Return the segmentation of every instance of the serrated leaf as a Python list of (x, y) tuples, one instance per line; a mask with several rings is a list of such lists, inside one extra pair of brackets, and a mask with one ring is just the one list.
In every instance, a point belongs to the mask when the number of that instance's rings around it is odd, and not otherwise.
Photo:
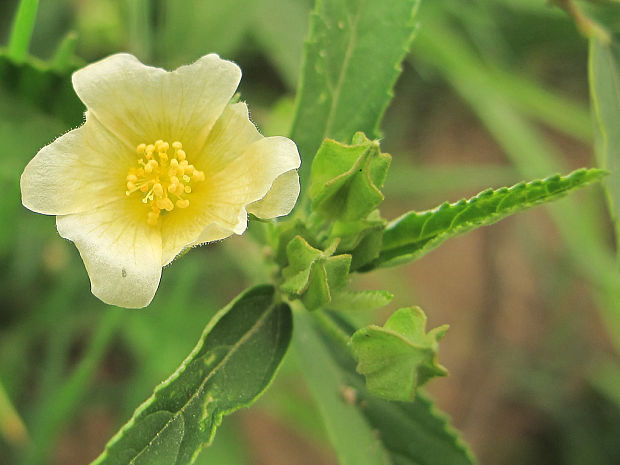
[(223, 416), (252, 403), (266, 388), (275, 374), (288, 347), (292, 329), (291, 313), (288, 305), (274, 301), (275, 288), (265, 285), (255, 287), (243, 293), (213, 317), (193, 351), (172, 376), (156, 388), (152, 396), (136, 410), (132, 418), (109, 442), (104, 452), (93, 464), (98, 465), (154, 464), (169, 465), (183, 465), (192, 463), (202, 448), (210, 443)]
[(327, 307), (331, 310), (344, 311), (365, 311), (378, 309), (388, 304), (393, 299), (394, 295), (387, 291), (381, 290), (376, 290), (374, 291), (367, 291), (353, 292), (341, 291), (334, 297)]
[[(345, 346), (331, 338), (332, 332), (323, 330), (312, 317), (321, 315), (298, 312), (294, 315), (296, 332), (294, 341), (295, 351), (300, 357), (310, 390), (325, 424), (328, 435), (342, 465), (382, 465), (388, 463), (395, 465), (473, 465), (475, 461), (472, 454), (455, 429), (450, 426), (446, 415), (439, 411), (428, 397), (419, 392), (413, 403), (392, 402), (370, 395), (365, 386), (363, 377), (355, 372), (355, 364)], [(353, 330), (348, 324), (340, 321), (334, 323), (347, 339)]]
[(609, 209), (614, 223), (616, 234), (616, 245), (620, 246), (620, 37), (616, 36), (609, 45), (603, 44), (597, 38), (590, 41), (589, 61), (590, 89), (592, 105), (595, 122), (596, 154), (599, 166), (610, 171), (610, 175), (604, 184), (606, 190)]
[(323, 140), (328, 137), (343, 142), (348, 142), (356, 131), (362, 131), (372, 137), (379, 137), (379, 127), (380, 121), (392, 97), (392, 89), (401, 69), (400, 64), (406, 54), (414, 34), (414, 18), (419, 0), (387, 0), (379, 1), (357, 0), (318, 0), (311, 16), (309, 36), (305, 48), (302, 75), (298, 92), (296, 113), (290, 137), (296, 141), (304, 162), (301, 168), (302, 185), (307, 177), (312, 158)]
[(512, 214), (530, 207), (554, 200), (573, 190), (600, 180), (607, 172), (599, 169), (579, 169), (565, 176), (557, 175), (541, 180), (517, 184), (509, 188), (504, 187), (496, 190), (489, 189), (472, 198), (454, 203), (445, 203), (435, 209), (422, 212), (410, 212), (389, 223), (383, 234), (383, 245), (378, 260), (364, 269), (369, 269), (375, 266), (391, 266), (417, 259), (449, 238), (469, 231), (478, 227), (492, 224)]
[(321, 307), (332, 301), (332, 295), (346, 286), (350, 268), (351, 256), (346, 254), (333, 256), (338, 244), (337, 240), (333, 241), (324, 251), (314, 248), (302, 236), (296, 236), (287, 246), (289, 265), (282, 273), (284, 280), (281, 286), (283, 291), (297, 297), (300, 297), (306, 307), (311, 310)]
[(356, 395), (360, 404), (364, 405), (364, 415), (372, 426), (380, 433), (385, 447), (389, 452), (394, 465), (435, 465), (439, 464), (462, 465), (472, 465), (476, 463), (473, 454), (456, 429), (450, 425), (449, 417), (435, 406), (431, 398), (420, 391), (412, 403), (401, 403), (386, 401), (370, 395), (362, 389), (357, 389)]
[(414, 399), (416, 390), (434, 376), (444, 376), (448, 373), (437, 361), (438, 342), (448, 329), (447, 325), (436, 328), (427, 334), (425, 330), (426, 324), (426, 316), (418, 306), (396, 310), (383, 327), (373, 325), (360, 329), (353, 334), (350, 344), (354, 355), (358, 363), (357, 372), (365, 376), (369, 392), (386, 400), (410, 401)]
[(384, 197), (380, 190), (386, 178), (391, 159), (390, 155), (381, 153), (378, 142), (367, 139), (363, 133), (356, 133), (350, 145), (327, 139), (323, 142), (312, 164), (312, 180), (309, 190), (313, 211), (319, 212), (327, 218), (350, 222), (364, 219), (383, 201)]

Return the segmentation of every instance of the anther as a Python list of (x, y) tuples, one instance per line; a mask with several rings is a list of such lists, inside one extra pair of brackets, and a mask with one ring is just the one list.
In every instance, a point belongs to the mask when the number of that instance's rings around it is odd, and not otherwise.
[(172, 211), (174, 209), (174, 205), (172, 201), (168, 198), (163, 198), (162, 201), (163, 208), (168, 211)]
[(159, 197), (163, 197), (163, 193), (164, 193), (162, 185), (160, 183), (156, 183), (153, 187), (153, 192), (155, 196)]
[[(190, 200), (182, 197), (187, 194), (191, 194), (193, 190), (190, 185), (191, 181), (199, 182), (205, 179), (204, 172), (198, 170), (188, 162), (186, 154), (180, 141), (174, 141), (170, 144), (163, 140), (158, 140), (151, 144), (140, 144), (135, 148), (138, 155), (137, 166), (130, 169), (126, 177), (126, 195), (130, 196), (137, 191), (141, 192), (141, 202), (149, 207), (150, 211), (146, 211), (146, 220), (149, 225), (156, 226), (163, 211), (171, 212), (175, 208), (183, 209), (189, 206)], [(172, 148), (175, 152), (167, 153)]]

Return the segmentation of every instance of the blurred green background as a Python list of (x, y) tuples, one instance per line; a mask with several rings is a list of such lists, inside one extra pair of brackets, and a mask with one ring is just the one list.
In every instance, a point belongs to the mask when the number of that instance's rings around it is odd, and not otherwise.
[[(161, 286), (151, 306), (144, 310), (125, 310), (107, 307), (90, 294), (88, 277), (75, 247), (56, 234), (54, 218), (28, 212), (20, 202), (19, 175), (38, 149), (81, 122), (83, 108), (70, 89), (70, 70), (118, 51), (129, 51), (146, 63), (172, 69), (213, 51), (238, 63), (244, 72), (240, 90), (256, 124), (265, 135), (286, 134), (290, 124), (311, 0), (169, 0), (40, 0), (28, 58), (19, 64), (0, 53), (0, 221), (0, 465), (85, 464), (96, 457), (110, 438), (159, 382), (166, 378), (190, 351), (210, 316), (246, 286), (265, 279), (259, 265), (265, 253), (246, 235), (192, 250), (163, 271)], [(600, 187), (593, 187), (545, 209), (537, 209), (458, 238), (406, 268), (356, 276), (354, 286), (389, 290), (397, 295), (390, 307), (376, 315), (351, 315), (359, 321), (382, 321), (396, 308), (417, 303), (428, 313), (430, 328), (448, 322), (452, 327), (441, 344), (440, 361), (450, 370), (450, 377), (433, 381), (428, 388), (472, 446), (481, 464), (568, 464), (611, 465), (620, 463), (620, 283), (614, 261), (613, 236)], [(418, 33), (384, 122), (383, 149), (393, 155), (393, 165), (385, 187), (384, 217), (392, 218), (409, 209), (427, 209), (483, 190), (594, 164), (587, 84), (587, 44), (568, 17), (542, 0), (428, 0), (421, 5)], [(198, 464), (336, 464), (316, 411), (299, 375), (302, 368), (292, 352), (272, 387), (256, 406), (225, 419), (212, 447), (199, 458)], [(0, 44), (8, 44), (17, 0), (0, 1)]]

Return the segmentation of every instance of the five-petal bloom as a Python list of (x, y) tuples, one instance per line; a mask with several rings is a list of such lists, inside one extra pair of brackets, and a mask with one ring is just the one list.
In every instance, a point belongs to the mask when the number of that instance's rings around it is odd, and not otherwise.
[(65, 134), (39, 151), (26, 167), (21, 178), (22, 202), (29, 210), (57, 216), (57, 229), (61, 236), (74, 242), (82, 257), (91, 281), (92, 292), (104, 302), (125, 307), (144, 307), (150, 303), (158, 286), (162, 267), (169, 263), (185, 248), (243, 233), (247, 225), (247, 212), (266, 219), (289, 214), (299, 195), (298, 167), (301, 161), (295, 144), (285, 137), (262, 137), (249, 119), (245, 103), (230, 103), (242, 75), (238, 66), (213, 54), (205, 56), (194, 63), (171, 72), (143, 65), (133, 55), (117, 54), (75, 72), (72, 79), (75, 91), (87, 107), (85, 124)]

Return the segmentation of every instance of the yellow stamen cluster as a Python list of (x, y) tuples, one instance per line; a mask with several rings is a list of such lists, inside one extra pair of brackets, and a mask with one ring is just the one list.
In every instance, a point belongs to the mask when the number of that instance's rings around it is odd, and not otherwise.
[(126, 178), (126, 195), (129, 196), (136, 192), (144, 194), (141, 201), (150, 207), (147, 217), (147, 223), (153, 226), (157, 225), (160, 214), (173, 211), (175, 207), (183, 209), (189, 207), (189, 200), (183, 197), (192, 192), (191, 183), (204, 181), (205, 177), (204, 172), (198, 170), (188, 161), (181, 142), (175, 141), (171, 145), (167, 142), (158, 139), (154, 144), (147, 145), (143, 143), (137, 146), (136, 151), (139, 156), (137, 168), (131, 168)]

